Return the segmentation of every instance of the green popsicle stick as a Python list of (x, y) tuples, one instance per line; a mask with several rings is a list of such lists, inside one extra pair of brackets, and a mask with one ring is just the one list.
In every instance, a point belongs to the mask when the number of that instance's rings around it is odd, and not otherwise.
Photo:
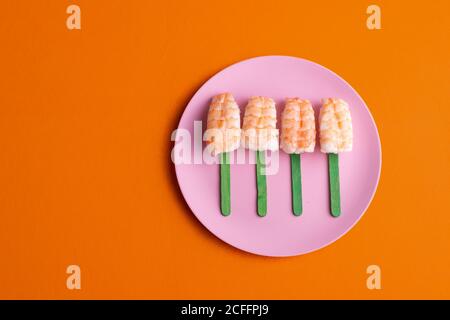
[(292, 206), (293, 212), (295, 216), (300, 216), (302, 213), (302, 192), (301, 169), (301, 158), (300, 154), (290, 154), (291, 164), (291, 173), (292, 195)]
[(328, 155), (329, 169), (329, 173), (330, 195), (330, 201), (331, 213), (333, 217), (339, 217), (341, 213), (340, 194), (339, 168), (339, 161), (338, 154), (330, 153)]
[(267, 193), (266, 182), (265, 167), (264, 151), (256, 151), (256, 166), (257, 188), (257, 209), (259, 217), (264, 217), (267, 213)]
[(230, 189), (230, 168), (229, 153), (221, 153), (220, 174), (220, 179), (221, 201), (221, 212), (223, 216), (229, 216), (231, 212)]

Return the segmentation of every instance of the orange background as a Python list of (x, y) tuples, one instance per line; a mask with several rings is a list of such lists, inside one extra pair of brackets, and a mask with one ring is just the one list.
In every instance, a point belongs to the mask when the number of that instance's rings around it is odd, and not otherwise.
[[(450, 4), (449, 0), (417, 1), (297, 1), (136, 1), (89, 0), (57, 1), (10, 1), (0, 3), (1, 74), (0, 81), (0, 298), (243, 298), (247, 299), (312, 298), (450, 298), (450, 160), (449, 21)], [(293, 258), (266, 258), (245, 253), (224, 244), (203, 228), (190, 212), (180, 195), (170, 158), (170, 135), (189, 99), (204, 81), (224, 67), (246, 58), (272, 54), (297, 56), (315, 61), (335, 71), (355, 87), (368, 104), (379, 128), (383, 151), (383, 165), (379, 189), (366, 215), (349, 233), (337, 242), (317, 252)], [(366, 7), (373, 2), (382, 7), (382, 31), (369, 31), (366, 27)], [(66, 29), (66, 7), (74, 3), (80, 5), (82, 12), (82, 31)], [(366, 267), (371, 264), (380, 265), (382, 272), (382, 290), (369, 291), (366, 287)], [(82, 290), (66, 290), (66, 267), (70, 264), (81, 265)]]

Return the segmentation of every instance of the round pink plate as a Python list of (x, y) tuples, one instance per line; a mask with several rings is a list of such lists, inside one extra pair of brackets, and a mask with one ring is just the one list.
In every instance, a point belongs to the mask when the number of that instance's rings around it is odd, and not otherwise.
[(305, 254), (331, 244), (351, 229), (367, 209), (376, 191), (381, 169), (381, 150), (379, 137), (375, 123), (366, 105), (359, 95), (347, 82), (331, 71), (315, 63), (299, 58), (283, 56), (264, 56), (243, 61), (226, 68), (208, 80), (196, 93), (187, 106), (180, 120), (179, 129), (188, 129), (194, 141), (194, 121), (203, 121), (203, 131), (206, 126), (206, 118), (210, 100), (214, 95), (224, 92), (232, 93), (241, 108), (241, 118), (249, 97), (256, 95), (271, 97), (277, 102), (278, 128), (280, 123), (280, 115), (286, 97), (299, 97), (312, 100), (317, 120), (321, 98), (340, 97), (349, 103), (353, 121), (354, 139), (353, 152), (339, 154), (342, 215), (336, 219), (330, 216), (327, 156), (319, 151), (318, 138), (315, 153), (302, 154), (303, 214), (299, 217), (293, 216), (291, 202), (290, 157), (282, 151), (268, 155), (272, 159), (278, 158), (278, 171), (276, 163), (271, 162), (275, 174), (267, 176), (267, 216), (263, 218), (257, 216), (255, 164), (248, 163), (231, 165), (231, 216), (225, 217), (220, 214), (219, 165), (202, 163), (201, 159), (194, 159), (194, 143), (191, 144), (192, 162), (175, 165), (179, 185), (185, 199), (192, 211), (204, 226), (219, 238), (232, 246), (251, 253), (267, 256), (289, 256)]

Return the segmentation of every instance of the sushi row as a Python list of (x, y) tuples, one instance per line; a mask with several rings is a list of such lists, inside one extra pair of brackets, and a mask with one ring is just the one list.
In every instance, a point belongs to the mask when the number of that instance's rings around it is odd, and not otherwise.
[[(242, 127), (240, 125), (240, 109), (231, 93), (223, 93), (213, 97), (209, 109), (207, 121), (207, 128), (204, 138), (211, 153), (221, 157), (221, 211), (224, 216), (231, 214), (229, 153), (239, 148), (241, 144), (246, 148), (256, 152), (257, 201), (258, 215), (264, 217), (267, 213), (267, 197), (266, 178), (264, 170), (264, 152), (268, 150), (275, 151), (279, 149), (279, 132), (276, 126), (277, 120), (275, 103), (273, 99), (259, 96), (251, 97), (246, 106)], [(290, 155), (291, 161), (292, 206), (294, 215), (299, 216), (302, 212), (301, 167), (301, 154), (313, 152), (316, 144), (316, 129), (314, 112), (310, 100), (296, 98), (287, 98), (281, 117), (281, 132), (280, 143), (281, 149)], [(322, 104), (319, 116), (319, 131), (321, 152), (328, 154), (330, 191), (330, 204), (331, 214), (336, 217), (341, 214), (340, 199), (338, 153), (351, 151), (353, 138), (351, 117), (348, 104), (343, 99), (327, 98), (322, 100)]]

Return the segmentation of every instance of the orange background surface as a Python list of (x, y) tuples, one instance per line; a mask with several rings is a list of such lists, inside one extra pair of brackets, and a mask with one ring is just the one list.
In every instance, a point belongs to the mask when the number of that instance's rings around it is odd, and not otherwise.
[[(382, 31), (369, 31), (366, 27), (366, 8), (372, 1), (241, 1), (114, 1), (110, 0), (36, 1), (11, 1), (0, 3), (0, 182), (0, 298), (106, 298), (241, 298), (249, 299), (352, 298), (450, 298), (450, 164), (449, 1), (373, 1), (382, 8)], [(201, 226), (189, 210), (179, 191), (170, 157), (170, 136), (190, 98), (203, 82), (224, 67), (241, 60), (259, 55), (291, 55), (313, 60), (337, 72), (355, 88), (367, 102), (378, 125), (383, 149), (383, 166), (378, 191), (366, 215), (348, 234), (334, 244), (311, 254), (288, 258), (266, 258), (242, 252), (223, 243)], [(66, 27), (66, 9), (69, 4), (79, 4), (82, 12), (82, 30), (69, 31)], [(382, 272), (382, 290), (367, 290), (366, 285), (366, 267), (372, 264), (380, 265)], [(81, 265), (82, 289), (71, 291), (66, 288), (66, 267), (70, 264)]]

